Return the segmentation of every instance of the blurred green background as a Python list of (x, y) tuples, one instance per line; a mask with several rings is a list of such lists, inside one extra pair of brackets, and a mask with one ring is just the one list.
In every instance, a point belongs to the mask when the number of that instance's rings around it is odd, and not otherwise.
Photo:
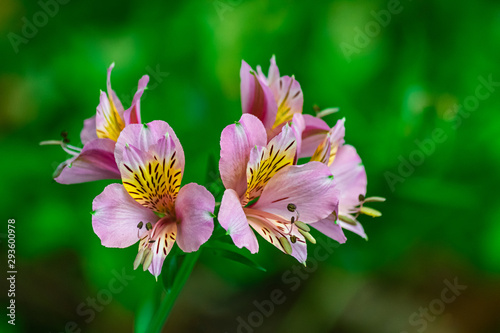
[[(338, 117), (346, 117), (346, 141), (356, 147), (368, 172), (368, 194), (387, 197), (387, 203), (371, 205), (383, 212), (382, 218), (360, 217), (370, 241), (347, 232), (348, 241), (308, 273), (294, 273), (297, 262), (264, 242), (254, 260), (269, 270), (266, 274), (205, 252), (177, 302), (164, 332), (500, 332), (500, 207), (499, 203), (500, 131), (500, 62), (500, 2), (490, 1), (458, 2), (449, 0), (409, 1), (284, 1), (68, 1), (50, 15), (43, 14), (43, 5), (34, 1), (2, 0), (0, 15), (1, 46), (0, 103), (2, 198), (0, 205), (4, 222), (0, 231), (3, 268), (6, 261), (7, 219), (16, 218), (17, 314), (15, 332), (129, 332), (153, 311), (164, 287), (148, 273), (131, 270), (137, 247), (122, 250), (103, 247), (91, 227), (91, 201), (109, 182), (104, 181), (68, 186), (55, 183), (51, 177), (55, 167), (68, 156), (58, 147), (37, 145), (41, 140), (58, 139), (62, 130), (68, 131), (73, 144), (77, 144), (84, 119), (94, 115), (101, 89), (105, 90), (106, 68), (115, 61), (112, 86), (127, 108), (141, 76), (148, 73), (152, 79), (141, 103), (143, 122), (162, 118), (174, 128), (185, 150), (187, 163), (183, 183), (193, 181), (205, 184), (210, 157), (218, 158), (220, 130), (241, 117), (239, 70), (242, 58), (254, 67), (260, 63), (266, 73), (271, 55), (275, 53), (282, 76), (294, 74), (304, 91), (304, 113), (312, 113), (314, 103), (323, 108), (338, 106), (341, 112), (325, 118), (332, 126)], [(448, 305), (439, 301), (448, 280), (468, 287)], [(281, 304), (273, 304), (274, 311), (260, 310), (256, 303), (265, 304), (274, 290), (282, 291)], [(110, 281), (124, 273), (128, 276), (119, 292), (110, 292)], [(0, 284), (4, 314), (7, 286), (5, 277)], [(13, 331), (3, 313), (0, 328), (1, 332)], [(24, 31), (26, 23), (38, 23), (37, 31)], [(436, 130), (444, 132), (440, 140), (430, 143)], [(92, 299), (100, 299), (95, 310), (89, 310)], [(418, 311), (430, 307), (427, 317)], [(495, 81), (485, 86), (481, 79)], [(416, 142), (427, 142), (423, 149)]]

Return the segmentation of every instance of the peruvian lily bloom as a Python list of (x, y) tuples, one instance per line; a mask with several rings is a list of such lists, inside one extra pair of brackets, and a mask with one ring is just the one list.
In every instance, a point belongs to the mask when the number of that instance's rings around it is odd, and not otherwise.
[(306, 114), (302, 114), (303, 108), (303, 94), (299, 83), (294, 76), (280, 76), (279, 70), (276, 64), (275, 56), (273, 55), (270, 61), (270, 66), (267, 78), (263, 73), (261, 67), (257, 65), (257, 74), (244, 60), (240, 70), (241, 84), (241, 94), (242, 110), (244, 114), (249, 113), (259, 118), (263, 123), (267, 133), (268, 141), (281, 132), (281, 128), (287, 123), (293, 120), (295, 123), (297, 117), (304, 119), (297, 120), (304, 123), (304, 127), (302, 131), (302, 136), (297, 138), (298, 150), (298, 157), (310, 157), (318, 145), (324, 138), (330, 128), (322, 119)]
[(240, 248), (245, 247), (252, 253), (258, 252), (259, 247), (257, 239), (252, 229), (283, 252), (291, 255), (304, 264), (307, 257), (306, 240), (315, 243), (307, 224), (326, 218), (331, 212), (337, 210), (338, 200), (332, 174), (326, 165), (318, 162), (311, 162), (301, 166), (295, 165), (297, 140), (293, 129), (288, 125), (283, 126), (281, 132), (267, 143), (267, 136), (265, 128), (260, 120), (253, 115), (243, 114), (239, 122), (228, 126), (223, 130), (221, 137), (221, 156), (219, 167), (222, 180), (226, 189), (222, 199), (218, 218), (220, 223), (228, 232), (236, 246)]
[[(345, 119), (340, 119), (317, 148), (310, 161), (318, 161), (323, 163), (329, 167), (336, 180), (337, 189), (340, 191), (338, 212), (333, 212), (330, 216), (323, 220), (311, 225), (328, 236), (344, 244), (346, 239), (342, 229), (350, 230), (366, 239), (368, 238), (362, 226), (357, 220), (358, 214), (365, 214), (374, 217), (382, 216), (377, 210), (362, 205), (366, 202), (382, 202), (386, 199), (378, 197), (365, 198), (367, 185), (367, 181), (366, 172), (361, 160), (354, 147), (350, 145), (344, 144), (345, 126), (344, 128)], [(337, 225), (336, 230), (330, 226)], [(330, 227), (330, 229), (326, 229), (325, 226)]]
[(125, 127), (118, 139), (115, 151), (116, 161), (119, 167), (123, 184), (112, 184), (106, 187), (103, 192), (94, 199), (92, 223), (94, 230), (105, 247), (125, 248), (139, 241), (139, 249), (134, 264), (134, 270), (142, 264), (144, 270), (148, 270), (156, 277), (160, 274), (163, 262), (175, 243), (185, 252), (197, 251), (211, 236), (214, 226), (213, 222), (215, 203), (213, 195), (204, 187), (194, 183), (180, 187), (184, 169), (184, 153), (181, 145), (174, 132), (168, 124), (162, 121), (154, 121), (146, 125), (134, 124)]
[(116, 94), (112, 89), (110, 79), (114, 63), (108, 68), (107, 79), (107, 94), (101, 91), (100, 98), (100, 103), (97, 108), (96, 115), (84, 121), (84, 126), (80, 135), (83, 145), (83, 149), (70, 144), (65, 136), (62, 141), (53, 140), (41, 142), (42, 145), (51, 144), (61, 145), (62, 149), (73, 156), (58, 166), (53, 176), (56, 181), (62, 184), (72, 184), (104, 179), (120, 179), (120, 173), (114, 158), (114, 148), (121, 131), (129, 124), (137, 124), (141, 122), (140, 113), (140, 99), (149, 80), (149, 76), (145, 75), (139, 80), (138, 89), (134, 96), (131, 107), (125, 111)]

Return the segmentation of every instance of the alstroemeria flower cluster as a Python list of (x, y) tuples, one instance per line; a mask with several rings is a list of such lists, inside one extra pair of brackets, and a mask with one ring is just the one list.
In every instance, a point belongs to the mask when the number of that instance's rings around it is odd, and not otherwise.
[(377, 210), (367, 207), (364, 203), (382, 201), (380, 197), (365, 197), (367, 184), (366, 173), (356, 149), (345, 143), (345, 119), (340, 119), (332, 129), (321, 117), (337, 109), (327, 109), (314, 116), (303, 113), (303, 91), (294, 76), (281, 76), (273, 55), (268, 75), (264, 75), (260, 67), (255, 72), (244, 60), (240, 69), (242, 113), (239, 121), (224, 128), (221, 134), (219, 169), (225, 191), (217, 205), (214, 196), (203, 186), (193, 183), (181, 186), (186, 163), (183, 148), (173, 129), (165, 121), (157, 120), (143, 124), (140, 115), (140, 100), (149, 80), (147, 74), (141, 78), (131, 105), (126, 111), (111, 86), (110, 77), (114, 64), (109, 67), (107, 75), (107, 92), (101, 92), (95, 116), (85, 120), (81, 136), (83, 148), (70, 145), (65, 133), (61, 141), (46, 141), (41, 144), (58, 144), (72, 156), (59, 165), (53, 177), (58, 183), (69, 184), (105, 179), (117, 179), (121, 182), (108, 185), (92, 202), (92, 227), (104, 246), (122, 248), (138, 243), (138, 252), (133, 262), (134, 270), (141, 266), (157, 278), (161, 272), (163, 263), (175, 244), (184, 252), (197, 251), (213, 235), (216, 206), (220, 205), (218, 220), (236, 246), (257, 254), (259, 250), (258, 235), (284, 253), (292, 256), (302, 263), (306, 264), (308, 244), (316, 244), (313, 228), (340, 243), (346, 242), (345, 229), (367, 238), (363, 228), (357, 219), (360, 213), (375, 217), (382, 215)]
[[(255, 252), (257, 248), (253, 233), (245, 225), (249, 225), (265, 239), (301, 262), (305, 262), (306, 253), (302, 236), (314, 242), (310, 232), (310, 226), (342, 244), (347, 240), (342, 229), (349, 230), (367, 238), (362, 226), (357, 220), (359, 213), (375, 217), (382, 215), (376, 210), (363, 205), (367, 202), (385, 201), (379, 197), (365, 198), (367, 182), (365, 170), (355, 148), (344, 143), (344, 119), (339, 120), (332, 129), (321, 118), (303, 114), (303, 95), (300, 85), (293, 76), (281, 76), (273, 55), (267, 78), (258, 65), (256, 74), (244, 60), (240, 72), (243, 116), (239, 123), (226, 127), (222, 133), (220, 171), (226, 189), (219, 214), (219, 221), (228, 231), (237, 246), (246, 247)], [(256, 160), (261, 162), (265, 171), (274, 171), (259, 178), (257, 194), (249, 197), (248, 193), (252, 193), (253, 176), (262, 176), (256, 172)], [(274, 161), (286, 161), (287, 165), (279, 165), (273, 169), (274, 163), (262, 163), (267, 157)], [(230, 156), (236, 156), (240, 164), (247, 165), (246, 175), (234, 160), (230, 162)], [(309, 162), (300, 166), (294, 165), (297, 159), (310, 156)], [(260, 120), (260, 125), (244, 116), (251, 113)], [(271, 193), (277, 189), (285, 189), (282, 196)], [(293, 142), (284, 155), (282, 145)], [(242, 185), (245, 175), (247, 180), (247, 189)], [(265, 212), (256, 217), (255, 209)], [(247, 224), (243, 223), (244, 217), (239, 210), (245, 213)], [(241, 202), (240, 209), (235, 203), (237, 198)], [(296, 170), (304, 171), (299, 176)], [(266, 229), (261, 226), (267, 221)], [(330, 179), (327, 187), (325, 179)], [(314, 210), (315, 215), (307, 215)], [(238, 148), (229, 148), (233, 144)], [(239, 184), (233, 179), (240, 179)], [(296, 197), (294, 193), (302, 194)]]

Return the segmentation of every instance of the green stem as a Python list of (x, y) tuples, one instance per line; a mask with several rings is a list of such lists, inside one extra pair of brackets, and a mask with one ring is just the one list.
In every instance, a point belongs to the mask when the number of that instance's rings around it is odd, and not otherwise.
[(160, 333), (166, 321), (167, 320), (175, 302), (183, 287), (187, 281), (201, 253), (201, 249), (198, 251), (186, 254), (177, 274), (176, 275), (171, 291), (167, 293), (161, 302), (159, 309), (153, 317), (149, 325), (147, 332), (156, 333)]

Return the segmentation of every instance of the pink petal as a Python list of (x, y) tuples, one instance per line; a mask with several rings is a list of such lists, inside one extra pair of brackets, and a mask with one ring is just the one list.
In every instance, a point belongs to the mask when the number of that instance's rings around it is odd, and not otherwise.
[(156, 143), (167, 134), (170, 136), (175, 144), (175, 148), (177, 152), (176, 157), (177, 161), (183, 174), (185, 161), (184, 153), (181, 144), (172, 128), (164, 121), (156, 120), (145, 125), (139, 124), (130, 124), (123, 129), (116, 143), (115, 154), (116, 163), (120, 165), (122, 161), (124, 148), (126, 144), (133, 145), (138, 149), (144, 151), (148, 151), (151, 146)]
[(215, 200), (212, 194), (204, 187), (193, 182), (182, 187), (175, 202), (175, 208), (178, 225), (178, 230), (177, 241), (180, 248), (185, 252), (190, 252), (197, 251), (201, 245), (207, 241), (212, 234), (214, 228), (213, 217), (215, 206)]
[(96, 117), (95, 115), (90, 118), (84, 120), (84, 125), (80, 135), (81, 140), (84, 145), (90, 141), (91, 141), (98, 138), (97, 134), (96, 133)]
[(311, 158), (311, 161), (318, 161), (326, 164), (327, 165), (331, 165), (335, 158), (339, 148), (344, 143), (345, 129), (344, 124), (346, 119), (344, 118), (337, 121), (336, 125), (332, 128), (330, 130), (327, 135), (324, 139), (318, 146), (316, 150)]
[(270, 61), (270, 65), (267, 80), (267, 84), (270, 88), (274, 96), (278, 96), (279, 88), (279, 83), (280, 75), (279, 70), (276, 64), (276, 62), (275, 55), (273, 55)]
[(279, 106), (278, 113), (278, 117), (279, 117), (281, 109), (288, 110), (287, 113), (291, 115), (298, 113), (302, 113), (303, 105), (303, 94), (299, 83), (294, 77), (286, 76), (282, 76), (278, 81), (276, 85), (278, 89), (278, 93), (274, 95), (278, 106)]
[(218, 219), (222, 227), (227, 230), (236, 246), (240, 248), (245, 247), (250, 250), (251, 253), (256, 253), (260, 249), (255, 235), (249, 225), (247, 219), (240, 202), (238, 194), (233, 189), (227, 189), (224, 193), (221, 204)]
[(138, 89), (133, 98), (131, 107), (124, 112), (124, 117), (125, 125), (134, 124), (141, 124), (140, 103), (140, 99), (149, 81), (149, 75), (144, 75), (139, 81), (138, 85)]
[(318, 162), (309, 162), (304, 165), (298, 166), (287, 166), (276, 174), (266, 185), (258, 201), (252, 208), (266, 211), (283, 217), (289, 221), (293, 215), (295, 218), (297, 213), (290, 212), (287, 207), (290, 203), (295, 205), (298, 213), (300, 214), (299, 220), (306, 223), (312, 223), (325, 218), (337, 209), (338, 201), (338, 192), (335, 188), (335, 184), (330, 171), (326, 165)]
[(269, 86), (267, 77), (266, 76), (263, 72), (261, 66), (257, 64), (256, 69), (258, 79), (265, 83), (265, 84)]
[(269, 87), (264, 83), (260, 81), (252, 71), (251, 67), (243, 60), (240, 72), (241, 82), (241, 91), (242, 109), (243, 113), (249, 113), (254, 115), (260, 119), (264, 125), (266, 129), (271, 129), (276, 119), (277, 107), (274, 97)]
[[(123, 178), (126, 178), (127, 172), (131, 173), (129, 169), (136, 173), (141, 173), (140, 169), (143, 169), (142, 173), (144, 173), (144, 169), (148, 169), (148, 162), (152, 162), (155, 161), (153, 154), (146, 151), (141, 150), (130, 144), (125, 147), (123, 154), (123, 158), (122, 162), (119, 166), (119, 168)], [(141, 181), (146, 181), (150, 178), (143, 179), (141, 174)]]
[(259, 119), (252, 115), (244, 114), (241, 117), (239, 122), (228, 126), (222, 131), (220, 145), (221, 143), (221, 157), (219, 163), (219, 168), (224, 187), (233, 189), (241, 196), (246, 190), (246, 169), (251, 149), (255, 146), (265, 146), (266, 142), (266, 133), (264, 128)]
[(111, 73), (115, 65), (113, 62), (108, 69), (107, 76), (107, 92), (115, 106), (119, 115), (123, 120), (123, 117), (124, 109), (122, 104), (118, 98), (115, 92), (112, 90), (111, 85)]
[[(92, 207), (93, 207), (92, 225), (95, 232), (101, 240), (102, 244), (107, 247), (115, 247), (122, 248), (127, 247), (135, 243), (147, 233), (146, 226), (147, 223), (155, 224), (158, 218), (152, 211), (142, 206), (132, 199), (121, 184), (111, 184), (106, 187), (103, 192), (94, 199)], [(139, 222), (143, 222), (142, 228), (138, 229)]]
[[(302, 238), (304, 237), (298, 233), (300, 232), (294, 232), (295, 236), (297, 239), (296, 243), (291, 243), (292, 250), (292, 254), (290, 254), (302, 264), (305, 264), (307, 259), (307, 245), (305, 241), (303, 242), (299, 242), (299, 234)], [(289, 236), (286, 238), (291, 242)]]
[(345, 118), (343, 118), (338, 120), (335, 126), (329, 131), (330, 137), (330, 141), (332, 146), (340, 146), (344, 144), (345, 140), (344, 141), (345, 133)]
[(310, 115), (304, 114), (305, 128), (302, 134), (302, 144), (300, 153), (299, 158), (307, 157), (311, 157), (314, 153), (319, 144), (323, 141), (330, 129), (329, 125), (321, 119)]
[(256, 117), (250, 114), (243, 114), (240, 118), (239, 123), (242, 124), (246, 134), (248, 142), (251, 148), (256, 145), (261, 146), (265, 146), (267, 142), (266, 140), (265, 129), (261, 121)]
[(165, 218), (157, 222), (156, 226), (153, 230), (152, 236), (151, 238), (155, 240), (151, 247), (153, 254), (151, 265), (149, 267), (149, 272), (156, 277), (160, 275), (164, 261), (166, 257), (171, 250), (175, 242), (176, 235), (178, 231), (178, 227), (176, 223), (171, 221), (167, 221), (169, 218)]
[(359, 195), (365, 195), (366, 193), (367, 179), (365, 169), (361, 163), (361, 159), (352, 145), (342, 145), (339, 149), (330, 169), (335, 178), (337, 188), (340, 192), (339, 205), (340, 214), (345, 215), (350, 208), (359, 204)]
[(109, 139), (96, 139), (87, 143), (83, 148), (81, 153), (76, 157), (64, 162), (58, 167), (59, 173), (55, 175), (55, 179), (58, 183), (65, 184), (71, 184), (80, 183), (104, 179), (120, 179), (120, 173), (116, 165), (113, 154), (115, 142)]
[(297, 159), (300, 154), (302, 147), (302, 134), (306, 127), (304, 117), (305, 116), (300, 113), (295, 113), (292, 119), (291, 126), (294, 134), (297, 140), (297, 147), (296, 149)]
[(329, 215), (327, 218), (320, 221), (309, 224), (312, 227), (316, 229), (327, 236), (333, 239), (341, 244), (345, 243), (347, 239), (343, 233), (341, 225), (336, 223), (337, 222), (333, 219), (333, 215)]
[(348, 230), (357, 234), (363, 238), (365, 239), (369, 239), (368, 238), (362, 226), (359, 222), (355, 220), (356, 225), (354, 225), (340, 221), (339, 220), (339, 225), (344, 229)]

